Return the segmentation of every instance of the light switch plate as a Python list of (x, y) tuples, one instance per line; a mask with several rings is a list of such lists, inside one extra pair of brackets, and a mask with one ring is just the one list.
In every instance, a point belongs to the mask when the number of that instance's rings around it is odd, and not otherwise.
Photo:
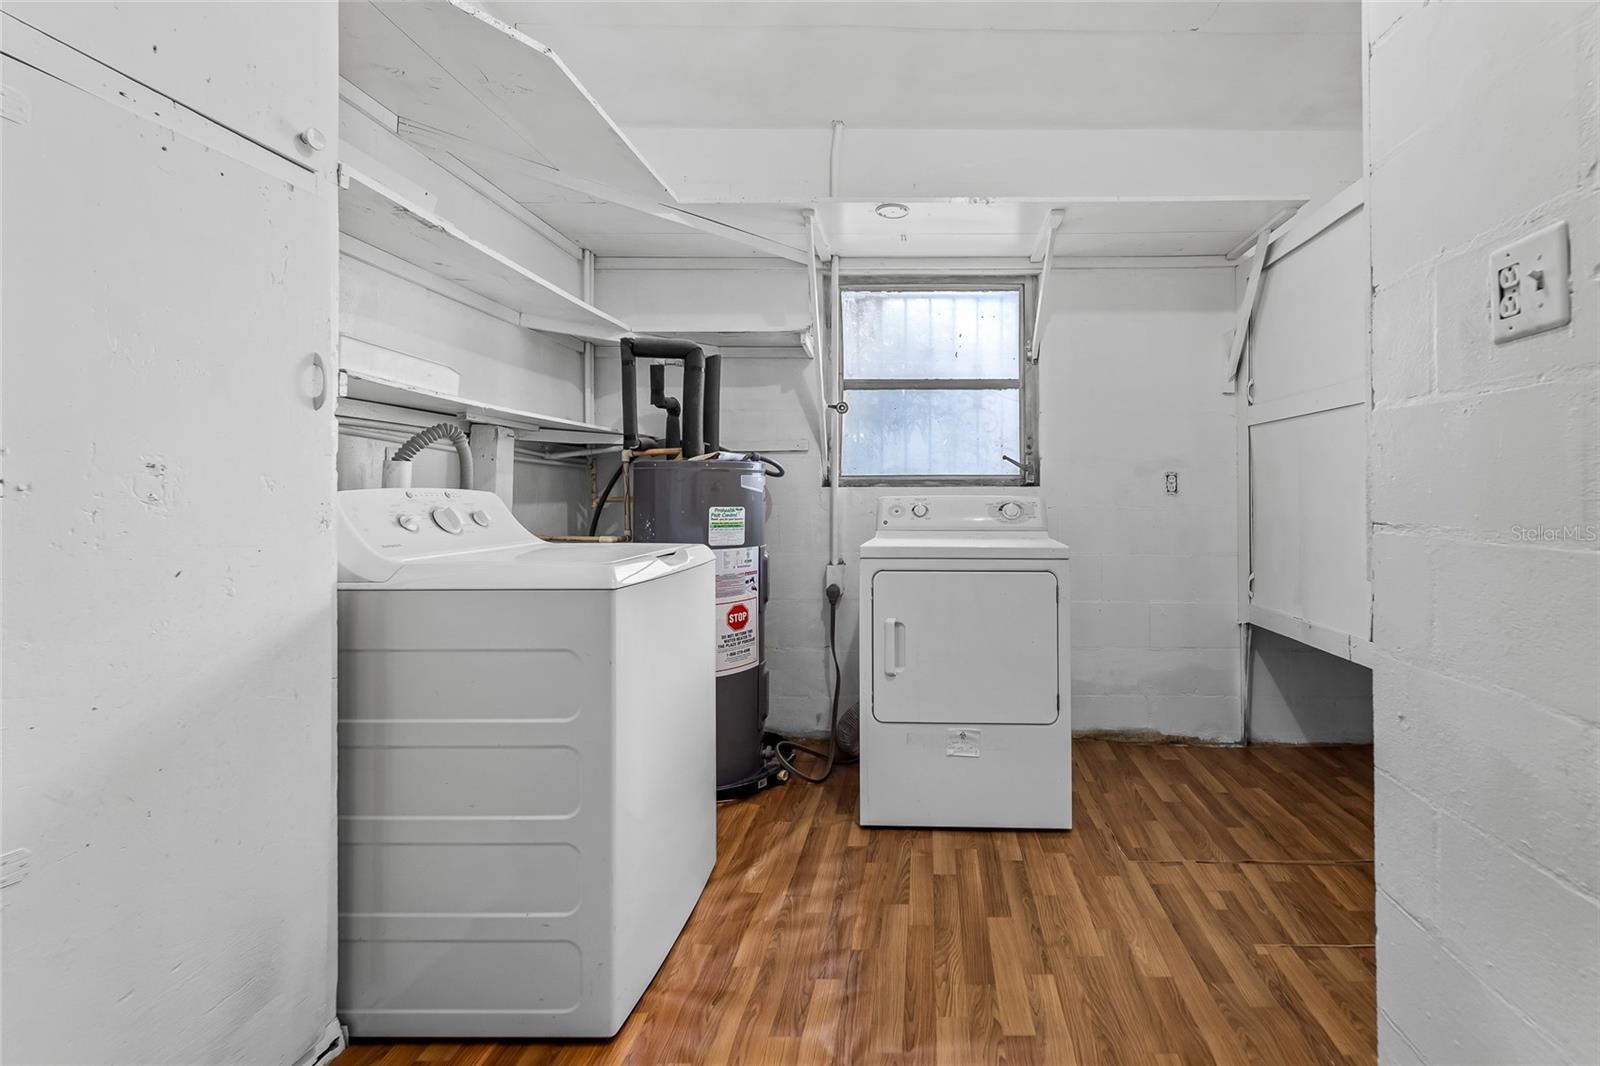
[(1495, 252), (1491, 258), (1491, 312), (1495, 343), (1501, 344), (1565, 325), (1571, 320), (1571, 309), (1568, 226), (1562, 221), (1535, 232)]

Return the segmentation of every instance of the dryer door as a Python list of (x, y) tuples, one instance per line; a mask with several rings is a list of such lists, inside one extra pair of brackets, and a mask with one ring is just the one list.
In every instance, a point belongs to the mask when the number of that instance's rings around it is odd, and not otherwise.
[(971, 724), (1049, 724), (1059, 717), (1058, 582), (1049, 571), (879, 571), (872, 583), (873, 716), (883, 722)]

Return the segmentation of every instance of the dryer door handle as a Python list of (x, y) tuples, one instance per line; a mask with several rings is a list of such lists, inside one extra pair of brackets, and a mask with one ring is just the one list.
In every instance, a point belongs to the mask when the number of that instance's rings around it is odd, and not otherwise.
[(905, 669), (905, 638), (906, 628), (904, 623), (893, 617), (884, 619), (884, 674), (891, 677), (898, 675)]

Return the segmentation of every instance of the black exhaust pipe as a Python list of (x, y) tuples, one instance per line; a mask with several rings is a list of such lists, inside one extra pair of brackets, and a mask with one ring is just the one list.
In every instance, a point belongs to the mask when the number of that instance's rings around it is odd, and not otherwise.
[(701, 346), (689, 340), (641, 337), (637, 338), (626, 337), (621, 340), (621, 354), (624, 447), (635, 450), (640, 444), (637, 408), (636, 360), (640, 358), (683, 361), (684, 367), (684, 383), (682, 407), (683, 458), (692, 458), (704, 453), (703, 422), (706, 357)]
[(623, 337), (620, 342), (621, 352), (621, 390), (624, 448), (628, 450), (636, 450), (640, 443), (638, 431), (637, 394), (634, 343), (631, 337)]
[(678, 399), (665, 394), (665, 365), (657, 362), (650, 365), (650, 402), (653, 407), (665, 410), (666, 416), (665, 447), (670, 448), (679, 448), (682, 444), (682, 438), (680, 420), (681, 405)]
[(683, 458), (689, 459), (704, 453), (703, 413), (705, 378), (705, 357), (702, 349), (697, 344), (684, 357), (683, 392), (684, 401), (683, 420)]
[(721, 450), (720, 421), (720, 404), (722, 355), (707, 355), (705, 363), (704, 400), (704, 432), (706, 451), (715, 453)]

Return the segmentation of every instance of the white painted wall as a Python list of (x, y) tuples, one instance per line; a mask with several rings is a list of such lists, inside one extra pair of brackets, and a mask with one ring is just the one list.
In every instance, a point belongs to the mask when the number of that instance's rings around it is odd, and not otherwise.
[[(1053, 532), (1073, 548), (1073, 727), (1080, 730), (1150, 730), (1167, 735), (1234, 741), (1239, 738), (1235, 414), (1233, 398), (1220, 393), (1218, 371), (1234, 306), (1235, 273), (1232, 269), (1066, 270), (1054, 275), (1041, 363), (1041, 461)], [(1179, 495), (1165, 494), (1164, 472), (1179, 473)]]
[[(574, 419), (583, 418), (582, 360), (573, 340), (534, 332), (349, 255), (340, 256), (339, 330), (342, 335), (448, 366), (460, 374), (460, 395), (509, 407)], [(577, 259), (350, 106), (341, 105), (341, 135), (357, 147), (369, 164), (386, 167), (386, 176), (435, 194), (439, 213), (476, 233), (491, 234), (495, 244), (576, 293), (581, 269)], [(517, 463), (514, 512), (535, 533), (571, 533), (590, 496), (588, 469), (523, 460)], [(378, 487), (385, 450), (394, 447), (404, 435), (383, 438), (346, 428), (339, 434), (339, 489)], [(459, 486), (453, 447), (437, 444), (415, 462), (414, 485)]]
[[(1234, 404), (1218, 388), (1223, 333), (1232, 321), (1234, 270), (1232, 268), (1057, 269), (1047, 314), (1041, 379), (1042, 469), (1052, 531), (1073, 547), (1074, 727), (1234, 740), (1239, 736), (1236, 582)], [(808, 734), (825, 728), (830, 667), (825, 649), (827, 609), (822, 590), (828, 532), (815, 415), (816, 366), (807, 359), (730, 359), (724, 369), (724, 443), (734, 448), (804, 440), (809, 451), (778, 454), (791, 476), (772, 483), (770, 641), (773, 727)], [(890, 490), (848, 487), (840, 493), (847, 558), (872, 533), (877, 496)], [(856, 566), (849, 565), (839, 627), (846, 706), (856, 693)], [(620, 417), (615, 359), (601, 360), (599, 418)], [(642, 272), (601, 270), (601, 295)], [(640, 375), (640, 411), (646, 425), (659, 425), (646, 402), (645, 375)], [(1165, 495), (1163, 474), (1180, 472), (1180, 495)], [(724, 271), (705, 298), (730, 298)]]
[[(1368, 136), (1373, 285), (1373, 413), (1370, 458), (1374, 615), (1380, 1060), (1386, 1063), (1591, 1063), (1600, 1060), (1600, 576), (1597, 410), (1597, 156), (1596, 78), (1600, 7), (1593, 3), (1378, 4), (1365, 6), (1369, 59)], [(1491, 343), (1488, 263), (1504, 240), (1559, 218), (1572, 225), (1573, 323), (1565, 328), (1498, 348)]]
[[(3, 1059), (15, 1063), (295, 1063), (323, 1051), (334, 1037), (334, 556), (330, 531), (334, 430), (331, 409), (314, 410), (309, 356), (334, 347), (335, 202), (331, 155), (308, 173), (205, 118), (252, 130), (267, 114), (286, 151), (296, 129), (334, 126), (337, 14), (327, 5), (174, 5), (162, 8), (6, 5), (5, 51), (26, 47), (29, 65), (5, 59), (4, 186), (4, 851), (31, 850), (28, 876), (4, 889)], [(166, 97), (143, 109), (141, 86), (83, 54), (135, 65), (139, 78), (189, 105), (177, 114)], [(10, 16), (43, 17), (81, 51), (55, 47), (20, 30)]]
[(1252, 683), (1251, 708), (1251, 734), (1253, 741), (1266, 743), (1371, 744), (1373, 737), (1372, 673), (1369, 668), (1259, 627), (1253, 631), (1251, 657)]

